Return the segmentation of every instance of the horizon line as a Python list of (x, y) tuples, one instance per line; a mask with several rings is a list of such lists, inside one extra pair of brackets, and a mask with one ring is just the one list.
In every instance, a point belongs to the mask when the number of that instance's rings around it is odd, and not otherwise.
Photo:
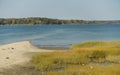
[(3, 17), (1, 18), (0, 16), (0, 19), (17, 19), (30, 18), (46, 18), (51, 19), (64, 20), (78, 20), (91, 21), (120, 21), (120, 19), (68, 19), (58, 18), (54, 18), (50, 17), (52, 18), (48, 17), (39, 17), (33, 16), (31, 17)]

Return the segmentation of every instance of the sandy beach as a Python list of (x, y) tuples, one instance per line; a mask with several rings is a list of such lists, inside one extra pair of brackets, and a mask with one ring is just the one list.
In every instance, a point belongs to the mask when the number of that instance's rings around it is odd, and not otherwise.
[(21, 64), (30, 60), (30, 56), (25, 55), (30, 53), (37, 52), (35, 53), (40, 52), (53, 52), (53, 50), (47, 50), (38, 48), (34, 46), (28, 41), (20, 41), (22, 42), (17, 42), (5, 45), (1, 45), (0, 48), (0, 68), (8, 68), (12, 66), (13, 65), (17, 65)]

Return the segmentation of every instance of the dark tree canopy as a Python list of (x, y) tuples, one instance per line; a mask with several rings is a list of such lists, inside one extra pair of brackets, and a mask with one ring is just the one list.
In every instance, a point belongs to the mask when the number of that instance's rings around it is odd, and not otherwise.
[(0, 18), (0, 25), (10, 25), (23, 24), (35, 25), (38, 24), (120, 24), (120, 20), (116, 20), (106, 21), (94, 21), (90, 20), (92, 21), (88, 20), (90, 21), (86, 20), (63, 20), (59, 19), (45, 18), (33, 17), (29, 17), (31, 18)]

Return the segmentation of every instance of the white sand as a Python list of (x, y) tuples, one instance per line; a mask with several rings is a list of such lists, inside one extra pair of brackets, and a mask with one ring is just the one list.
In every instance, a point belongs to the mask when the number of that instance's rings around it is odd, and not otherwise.
[(29, 41), (21, 41), (23, 42), (18, 42), (10, 44), (5, 45), (1, 45), (0, 48), (0, 68), (8, 68), (13, 65), (23, 64), (21, 63), (26, 62), (30, 60), (30, 57), (26, 56), (25, 57), (25, 53), (36, 52), (52, 52), (52, 50), (47, 50), (39, 49), (36, 47), (30, 44)]

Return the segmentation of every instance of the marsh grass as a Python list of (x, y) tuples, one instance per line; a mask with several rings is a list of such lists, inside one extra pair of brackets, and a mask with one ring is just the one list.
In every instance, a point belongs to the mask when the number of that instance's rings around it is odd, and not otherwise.
[(100, 41), (94, 41), (92, 42), (86, 42), (78, 44), (76, 44), (72, 45), (72, 48), (85, 47), (86, 48), (87, 47), (91, 48), (90, 47), (103, 46), (107, 45), (107, 43)]
[(107, 66), (99, 65), (100, 64), (95, 64), (91, 65), (93, 64), (89, 65), (91, 64), (85, 65), (70, 65), (72, 64), (68, 65), (65, 69), (56, 70), (46, 71), (42, 72), (38, 70), (31, 66), (23, 65), (25, 66), (18, 66), (18, 65), (13, 67), (13, 68), (8, 69), (4, 69), (4, 72), (0, 72), (2, 75), (120, 75), (120, 65), (118, 64), (111, 64)]
[[(19, 70), (15, 69), (13, 69), (16, 74), (15, 74), (12, 73), (10, 69), (8, 70), (6, 70), (8, 75), (120, 75), (120, 41), (104, 42), (98, 41), (94, 41), (96, 42), (87, 42), (79, 44), (76, 44), (72, 46), (72, 50), (67, 52), (56, 52), (44, 53), (36, 54), (32, 57), (30, 63), (34, 66), (23, 67), (19, 69)], [(100, 64), (105, 62), (109, 62), (110, 63), (106, 66)], [(22, 74), (17, 74), (17, 73), (23, 72), (21, 71), (25, 72)], [(20, 70), (21, 69), (23, 68), (25, 70)], [(90, 64), (90, 63), (94, 63), (95, 64)]]
[(33, 57), (31, 61), (31, 62), (35, 64), (35, 66), (38, 70), (42, 70), (46, 71), (50, 70), (57, 69), (65, 68), (67, 65), (72, 64), (80, 65), (81, 64), (86, 64), (90, 61), (89, 60), (86, 56), (82, 55), (81, 55), (78, 53), (67, 53), (63, 52), (65, 53), (61, 52), (62, 53), (59, 52), (58, 54), (54, 53), (45, 54), (43, 55), (39, 54), (34, 56)]
[[(92, 42), (87, 42), (79, 44), (76, 44), (72, 46), (72, 50), (69, 52), (60, 52), (46, 53), (43, 55), (39, 54), (34, 56), (33, 57), (31, 61), (35, 64), (37, 69), (42, 70), (40, 69), (44, 70), (43, 69), (47, 71), (47, 70), (51, 71), (52, 68), (53, 70), (57, 68), (59, 68), (61, 70), (60, 66), (64, 67), (62, 69), (65, 68), (67, 68), (73, 65), (77, 65), (76, 67), (77, 69), (77, 66), (83, 65), (87, 65), (91, 62), (101, 63), (106, 62), (118, 62), (119, 64), (120, 58), (120, 41), (105, 42), (99, 41), (96, 41)], [(72, 73), (77, 75), (77, 73), (80, 74), (82, 74), (82, 73), (87, 75), (87, 73), (86, 72), (82, 72), (80, 73), (76, 72), (76, 69), (75, 72)], [(54, 73), (52, 72), (51, 72), (49, 73)], [(35, 63), (36, 62), (38, 63)]]

